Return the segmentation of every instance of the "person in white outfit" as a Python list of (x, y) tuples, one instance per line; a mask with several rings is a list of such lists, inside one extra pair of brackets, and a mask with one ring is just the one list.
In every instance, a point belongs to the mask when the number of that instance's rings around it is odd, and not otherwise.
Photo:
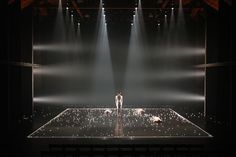
[(121, 93), (118, 93), (115, 97), (115, 101), (116, 107), (117, 109), (121, 109), (123, 104), (123, 95), (122, 97)]

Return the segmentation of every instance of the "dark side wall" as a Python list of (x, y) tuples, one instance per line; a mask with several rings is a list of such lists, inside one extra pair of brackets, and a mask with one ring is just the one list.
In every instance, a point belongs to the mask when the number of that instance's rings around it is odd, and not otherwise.
[(3, 137), (0, 143), (2, 148), (11, 148), (10, 150), (6, 149), (2, 149), (10, 153), (12, 149), (17, 148), (21, 151), (22, 144), (20, 143), (25, 136), (23, 133), (23, 129), (27, 129), (27, 124), (26, 126), (25, 121), (30, 121), (32, 113), (32, 7), (29, 7), (24, 10), (21, 10), (20, 1), (17, 0), (10, 4), (6, 1), (1, 1), (1, 16), (3, 16), (3, 22), (1, 22), (2, 27), (1, 32), (1, 46), (0, 44), (1, 51), (0, 55), (1, 71), (1, 99), (1, 119), (3, 123), (1, 130)]
[(232, 9), (224, 1), (220, 1), (220, 6), (219, 11), (216, 11), (211, 8), (208, 8), (207, 13), (207, 31), (206, 38), (207, 36), (206, 45), (207, 49), (206, 56), (207, 54), (206, 83), (206, 97), (207, 111), (207, 115), (212, 117), (217, 120), (222, 122), (226, 132), (228, 133), (232, 131), (233, 117), (233, 105), (235, 101), (233, 99), (233, 95), (235, 88), (233, 88), (236, 79), (232, 77), (235, 72), (235, 55), (233, 52), (233, 29), (233, 25), (232, 18), (233, 20)]

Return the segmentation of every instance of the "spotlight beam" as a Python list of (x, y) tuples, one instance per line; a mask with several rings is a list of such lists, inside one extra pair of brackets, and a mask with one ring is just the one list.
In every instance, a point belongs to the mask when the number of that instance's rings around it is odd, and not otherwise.
[[(100, 1), (100, 11), (99, 16), (100, 20), (98, 21), (99, 23), (96, 49), (96, 56), (94, 74), (93, 79), (94, 77), (94, 84), (93, 88), (94, 92), (94, 98), (97, 98), (98, 101), (95, 103), (101, 103), (102, 99), (98, 98), (101, 93), (107, 96), (103, 99), (107, 104), (111, 104), (113, 102), (113, 98), (115, 94), (114, 91), (114, 81), (112, 69), (112, 65), (111, 60), (109, 43), (108, 38), (107, 29), (104, 10), (102, 6), (102, 1)], [(108, 80), (105, 83), (104, 80)]]

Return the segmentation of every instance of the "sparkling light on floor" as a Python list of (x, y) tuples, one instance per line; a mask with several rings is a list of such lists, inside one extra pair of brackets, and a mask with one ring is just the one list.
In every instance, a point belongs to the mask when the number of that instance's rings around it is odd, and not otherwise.
[[(103, 138), (131, 138), (129, 139), (138, 138), (161, 138), (184, 137), (184, 138), (191, 137), (212, 137), (211, 135), (199, 127), (180, 115), (172, 109), (168, 108), (145, 108), (141, 109), (133, 108), (125, 108), (118, 112), (115, 108), (68, 108), (51, 120), (28, 136), (30, 138)], [(153, 122), (154, 117), (159, 117), (161, 120), (161, 122)]]

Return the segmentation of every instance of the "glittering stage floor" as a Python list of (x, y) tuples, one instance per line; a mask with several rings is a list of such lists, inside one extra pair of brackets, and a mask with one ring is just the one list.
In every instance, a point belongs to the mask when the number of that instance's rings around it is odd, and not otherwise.
[(185, 138), (192, 137), (190, 138), (212, 137), (211, 135), (199, 127), (180, 115), (172, 109), (168, 108), (146, 108), (142, 109), (128, 108), (124, 108), (119, 112), (113, 108), (109, 109), (105, 108), (68, 108), (51, 120), (28, 136), (28, 138), (103, 138), (131, 138), (129, 139), (138, 138)]

